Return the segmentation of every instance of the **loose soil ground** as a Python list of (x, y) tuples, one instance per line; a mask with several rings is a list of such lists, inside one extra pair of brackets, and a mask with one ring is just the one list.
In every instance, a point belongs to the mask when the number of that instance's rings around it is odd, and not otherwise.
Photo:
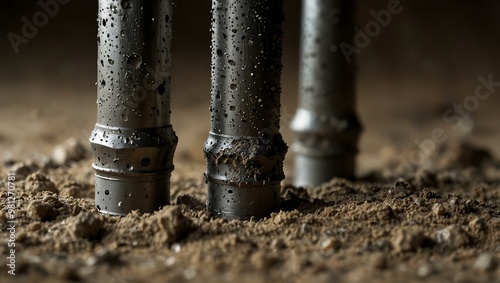
[[(70, 153), (62, 165), (48, 158), (34, 158), (21, 161), (7, 161), (1, 166), (2, 186), (0, 206), (7, 207), (6, 176), (11, 171), (16, 175), (16, 281), (23, 282), (236, 282), (418, 282), (425, 280), (436, 282), (499, 282), (500, 238), (500, 211), (499, 162), (494, 160), (486, 150), (462, 143), (443, 146), (436, 155), (425, 163), (427, 167), (410, 170), (394, 166), (397, 156), (386, 156), (387, 163), (383, 171), (376, 171), (355, 182), (336, 178), (319, 187), (306, 189), (283, 185), (281, 210), (260, 221), (226, 221), (208, 217), (205, 211), (205, 185), (202, 177), (175, 175), (172, 181), (172, 205), (152, 214), (133, 213), (125, 217), (101, 216), (93, 206), (94, 178), (88, 153), (79, 156)], [(1, 239), (8, 239), (8, 213), (4, 209), (0, 213)], [(14, 281), (3, 263), (0, 269), (2, 282)], [(203, 170), (203, 166), (186, 168), (181, 164), (177, 170), (188, 172)], [(9, 250), (5, 243), (0, 248), (4, 263)], [(82, 148), (67, 143), (66, 152)]]

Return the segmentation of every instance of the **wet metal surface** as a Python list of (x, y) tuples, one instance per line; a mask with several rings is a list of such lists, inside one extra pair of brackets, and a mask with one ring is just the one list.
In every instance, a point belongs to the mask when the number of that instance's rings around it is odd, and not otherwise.
[(172, 9), (171, 2), (166, 0), (155, 1), (135, 0), (99, 0), (98, 35), (97, 122), (90, 139), (94, 157), (93, 166), (96, 172), (95, 204), (100, 212), (119, 215), (124, 215), (135, 209), (145, 212), (151, 212), (169, 203), (169, 180), (173, 165), (172, 161), (177, 139), (170, 124), (170, 53), (172, 33)]
[(334, 177), (353, 178), (355, 171), (355, 157), (358, 150), (357, 145), (361, 127), (355, 111), (355, 61), (347, 60), (340, 48), (342, 41), (353, 46), (354, 29), (355, 1), (345, 0), (303, 0), (302, 15), (301, 48), (299, 84), (299, 106), (291, 125), (295, 138), (292, 148), (295, 154), (294, 186), (315, 186), (327, 181)]
[(204, 149), (207, 160), (206, 178), (208, 186), (207, 209), (212, 215), (230, 219), (244, 219), (264, 217), (279, 209), (280, 183), (283, 179), (283, 161), (287, 148), (279, 132), (280, 102), (281, 48), (283, 12), (282, 0), (214, 0), (212, 6), (212, 49), (211, 130)]

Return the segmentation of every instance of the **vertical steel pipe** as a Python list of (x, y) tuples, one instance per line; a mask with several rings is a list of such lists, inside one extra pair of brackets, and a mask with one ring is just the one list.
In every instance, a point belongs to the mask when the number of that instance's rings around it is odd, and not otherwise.
[(280, 107), (281, 43), (282, 35), (281, 24), (284, 18), (282, 0), (213, 0), (212, 9), (212, 76), (211, 99), (211, 130), (204, 148), (207, 164), (206, 176), (208, 187), (207, 210), (211, 215), (229, 219), (237, 219), (262, 218), (279, 209), (280, 193), (280, 182), (284, 179), (283, 162), (287, 149), (279, 130)]
[(291, 125), (295, 138), (292, 148), (295, 154), (295, 164), (294, 185), (299, 186), (315, 186), (327, 181), (334, 177), (354, 178), (355, 170), (355, 159), (357, 152), (357, 143), (362, 128), (355, 112), (355, 62), (346, 59), (340, 47), (342, 43), (347, 43), (353, 46), (355, 9), (353, 0), (303, 0), (302, 14), (301, 47), (299, 85), (299, 106)]
[(177, 138), (170, 124), (170, 51), (172, 34), (171, 19), (172, 6), (170, 0), (99, 0), (98, 35), (98, 77), (97, 122), (90, 139), (94, 157), (93, 166), (96, 172), (95, 191), (95, 205), (100, 212), (123, 216), (133, 210), (138, 210), (143, 213), (152, 212), (169, 203), (169, 185), (170, 175), (173, 168), (173, 156), (177, 142)]

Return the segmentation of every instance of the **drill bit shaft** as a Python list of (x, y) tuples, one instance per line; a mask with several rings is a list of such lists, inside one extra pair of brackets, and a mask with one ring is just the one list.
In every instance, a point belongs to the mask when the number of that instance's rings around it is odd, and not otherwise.
[(354, 0), (303, 0), (302, 15), (301, 48), (299, 84), (299, 106), (291, 125), (292, 129), (295, 133), (295, 140), (292, 147), (295, 154), (295, 163), (294, 186), (315, 186), (327, 181), (334, 177), (354, 178), (356, 151), (361, 127), (355, 111), (355, 62), (347, 60), (340, 48), (341, 43), (352, 44), (354, 36)]
[(208, 164), (206, 174), (208, 189), (207, 210), (213, 215), (229, 219), (237, 219), (262, 218), (279, 209), (280, 191), (280, 183), (283, 179), (283, 161), (287, 148), (279, 132), (280, 104), (281, 46), (282, 33), (281, 24), (284, 19), (281, 0), (214, 0), (212, 8), (212, 49), (211, 130), (204, 149)]
[(171, 19), (172, 4), (170, 0), (99, 0), (98, 35), (98, 79), (97, 122), (90, 139), (94, 157), (93, 166), (96, 172), (95, 200), (97, 209), (101, 212), (118, 215), (124, 215), (136, 209), (143, 213), (152, 212), (169, 203), (169, 186), (170, 174), (173, 169), (173, 156), (177, 142), (177, 138), (170, 124), (170, 51), (172, 34)]

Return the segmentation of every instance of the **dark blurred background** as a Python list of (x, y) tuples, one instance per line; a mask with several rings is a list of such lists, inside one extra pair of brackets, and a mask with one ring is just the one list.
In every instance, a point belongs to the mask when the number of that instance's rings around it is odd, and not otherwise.
[[(500, 151), (497, 147), (500, 127), (497, 122), (500, 91), (484, 102), (471, 115), (465, 127), (455, 131), (440, 117), (455, 103), (461, 103), (468, 95), (473, 95), (478, 82), (477, 77), (491, 74), (494, 80), (500, 81), (500, 2), (491, 0), (467, 1), (401, 0), (403, 11), (392, 19), (359, 55), (358, 74), (358, 110), (365, 127), (361, 145), (361, 171), (380, 166), (380, 151), (389, 148), (395, 150), (416, 148), (413, 140), (429, 138), (433, 128), (442, 126), (453, 139), (469, 139), (479, 144), (491, 147), (498, 156)], [(17, 55), (6, 36), (12, 32), (20, 35), (24, 17), (31, 19), (36, 12), (41, 11), (38, 1), (16, 0), (0, 0), (0, 158), (24, 159), (35, 152), (49, 154), (53, 146), (72, 136), (84, 140), (88, 137), (95, 121), (97, 1), (74, 0), (60, 6), (58, 13), (25, 44), (21, 44)], [(172, 86), (172, 121), (180, 139), (176, 158), (203, 161), (202, 146), (209, 130), (210, 70), (210, 0), (205, 0), (175, 0)], [(296, 106), (300, 4), (300, 0), (285, 0), (284, 48), (282, 85), (283, 131), (287, 144), (293, 141), (288, 126)], [(358, 1), (358, 26), (362, 28), (374, 18), (369, 12), (387, 9), (388, 0)]]

